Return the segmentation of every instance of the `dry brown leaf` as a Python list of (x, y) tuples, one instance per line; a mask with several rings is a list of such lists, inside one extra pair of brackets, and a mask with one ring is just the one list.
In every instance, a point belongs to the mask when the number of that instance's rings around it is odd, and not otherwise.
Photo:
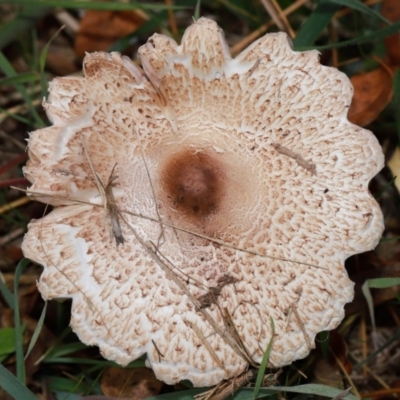
[(126, 36), (132, 33), (140, 27), (146, 19), (145, 14), (136, 10), (134, 11), (109, 11), (87, 10), (81, 21), (79, 31), (75, 43), (75, 51), (78, 57), (83, 57), (86, 52), (105, 51), (117, 40)]
[(322, 384), (340, 389), (344, 389), (342, 376), (338, 368), (332, 365), (323, 359), (320, 359), (315, 363), (314, 368), (314, 377), (313, 382), (315, 383)]
[[(396, 33), (385, 38), (385, 42), (387, 50), (387, 60), (390, 65), (396, 66), (400, 66), (400, 34)], [(381, 12), (382, 16), (392, 22), (400, 21), (400, 0), (384, 0), (381, 7)]]
[(393, 76), (393, 71), (389, 68), (384, 66), (370, 72), (355, 75), (350, 78), (354, 88), (354, 96), (348, 114), (348, 119), (353, 123), (360, 126), (365, 126), (375, 120), (386, 105), (391, 101), (393, 94), (392, 84)]
[(137, 368), (129, 369), (110, 367), (105, 370), (101, 380), (101, 387), (105, 396), (110, 396), (117, 397), (129, 400), (139, 400), (159, 394), (163, 384), (161, 381), (157, 380), (152, 370), (145, 368)]

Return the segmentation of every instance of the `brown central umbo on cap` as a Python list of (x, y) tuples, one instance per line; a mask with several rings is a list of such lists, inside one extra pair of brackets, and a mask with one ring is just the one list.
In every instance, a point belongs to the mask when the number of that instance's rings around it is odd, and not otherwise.
[(223, 167), (214, 157), (202, 152), (198, 152), (193, 149), (188, 149), (178, 154), (174, 155), (168, 159), (162, 173), (161, 183), (173, 208), (182, 213), (193, 222), (197, 220), (201, 220), (218, 211), (224, 192), (224, 179)]

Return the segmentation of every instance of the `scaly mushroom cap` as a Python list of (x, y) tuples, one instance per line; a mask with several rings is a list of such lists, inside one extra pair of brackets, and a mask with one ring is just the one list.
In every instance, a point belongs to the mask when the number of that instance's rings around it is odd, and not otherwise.
[[(44, 298), (73, 298), (71, 326), (85, 344), (99, 346), (103, 356), (124, 366), (144, 354), (159, 379), (171, 384), (187, 378), (196, 386), (208, 386), (240, 373), (251, 360), (258, 364), (271, 338), (271, 316), (276, 326), (269, 366), (278, 368), (308, 354), (318, 332), (335, 328), (344, 316), (344, 305), (353, 299), (353, 286), (343, 266), (347, 257), (376, 247), (383, 228), (382, 212), (368, 190), (368, 181), (383, 167), (383, 154), (373, 134), (348, 122), (346, 116), (353, 92), (348, 78), (336, 69), (320, 66), (317, 51), (293, 52), (284, 33), (267, 34), (233, 60), (220, 30), (212, 20), (201, 18), (186, 30), (180, 46), (166, 36), (154, 34), (139, 51), (144, 71), (120, 54), (93, 53), (84, 59), (85, 78), (69, 77), (53, 80), (45, 107), (54, 126), (33, 132), (29, 141), (29, 161), (24, 170), (36, 198), (57, 207), (43, 219), (31, 222), (23, 246), (25, 256), (45, 266), (38, 287)], [(123, 232), (118, 238), (118, 221)]]

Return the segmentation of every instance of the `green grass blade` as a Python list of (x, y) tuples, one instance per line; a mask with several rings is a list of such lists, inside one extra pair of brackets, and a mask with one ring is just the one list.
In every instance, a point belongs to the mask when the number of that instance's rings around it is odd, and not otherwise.
[(0, 330), (0, 355), (8, 355), (15, 352), (15, 329), (13, 328), (3, 328), (1, 329)]
[(1, 112), (0, 119), (0, 123), (2, 123), (5, 119), (9, 117), (25, 124), (29, 126), (30, 122), (28, 119), (21, 116), (17, 114), (11, 113), (8, 110), (1, 107), (0, 108), (0, 114)]
[[(393, 85), (394, 93), (394, 100), (395, 108), (396, 110), (400, 110), (400, 70), (398, 67), (395, 73)], [(398, 141), (399, 146), (400, 144), (400, 113), (396, 111), (395, 115), (396, 121), (396, 126)]]
[[(130, 3), (110, 1), (110, 2), (79, 0), (12, 0), (13, 5), (44, 7), (60, 7), (68, 9), (86, 9), (107, 10), (120, 11), (137, 9), (158, 11), (171, 9), (176, 10), (187, 8), (182, 6), (173, 6), (160, 4), (142, 3), (130, 1)], [(0, 0), (0, 3), (10, 3), (10, 0)]]
[(45, 361), (50, 362), (54, 358), (59, 358), (77, 351), (82, 350), (87, 348), (87, 346), (81, 342), (73, 342), (75, 343), (59, 344), (58, 344), (52, 347), (48, 353), (46, 354)]
[(44, 306), (40, 317), (34, 332), (31, 339), (27, 352), (24, 359), (26, 360), (34, 346), (40, 334), (44, 321), (47, 309), (47, 301), (46, 301)]
[(194, 20), (196, 20), (196, 21), (200, 18), (201, 14), (200, 15), (201, 4), (201, 0), (197, 0), (194, 14)]
[[(53, 364), (61, 363), (59, 364), (80, 364), (93, 365), (105, 367), (119, 367), (119, 365), (112, 361), (99, 360), (86, 358), (70, 357), (54, 357), (49, 359), (45, 358), (42, 362), (44, 363)], [(132, 362), (127, 366), (131, 368), (136, 367), (145, 367), (145, 361), (140, 359)]]
[(264, 374), (265, 376), (265, 371), (268, 364), (274, 336), (275, 332), (275, 327), (274, 322), (272, 317), (270, 317), (271, 329), (271, 338), (269, 342), (266, 350), (263, 355), (262, 361), (258, 372), (255, 386), (254, 391), (254, 400), (257, 399), (261, 385), (262, 385)]
[[(35, 26), (38, 20), (42, 18), (50, 9), (46, 7), (40, 7), (36, 6), (28, 5), (14, 18), (4, 23), (0, 28), (0, 49), (2, 49), (12, 42), (14, 40), (19, 37), (21, 33)], [(4, 3), (1, 0), (0, 3)]]
[(195, 396), (203, 392), (206, 392), (204, 388), (200, 389), (194, 389), (177, 392), (166, 394), (151, 397), (146, 399), (147, 400), (193, 400)]
[(27, 259), (22, 259), (19, 263), (15, 271), (14, 286), (15, 307), (14, 312), (15, 335), (16, 353), (16, 361), (17, 377), (21, 383), (25, 384), (25, 366), (23, 352), (23, 334), (21, 324), (19, 311), (18, 296), (18, 289), (20, 277), (24, 269), (31, 261)]
[(38, 80), (39, 76), (36, 72), (26, 72), (28, 73), (23, 73), (13, 76), (1, 79), (0, 80), (0, 85), (12, 84), (16, 85), (21, 84), (35, 82)]
[(64, 28), (65, 27), (64, 25), (58, 29), (52, 36), (48, 42), (47, 42), (42, 51), (39, 57), (39, 69), (41, 82), (42, 90), (42, 97), (46, 96), (47, 88), (47, 81), (44, 72), (48, 51), (51, 44), (55, 38), (57, 38), (60, 33)]
[(297, 50), (304, 47), (308, 46), (312, 46), (321, 33), (326, 27), (331, 20), (334, 14), (339, 10), (340, 6), (338, 5), (329, 3), (325, 0), (323, 0), (317, 7), (314, 11), (302, 26), (293, 41), (294, 49)]
[(12, 374), (2, 365), (0, 363), (0, 386), (15, 399), (26, 400), (40, 400), (28, 389)]
[[(31, 99), (26, 90), (25, 87), (19, 84), (15, 84), (16, 89), (20, 92), (26, 104), (38, 127), (44, 126), (44, 122), (42, 120), (34, 107), (33, 107)], [(17, 75), (13, 67), (1, 51), (0, 52), (0, 69), (4, 72), (7, 77), (14, 77)]]
[(14, 310), (15, 306), (15, 301), (14, 296), (3, 281), (2, 280), (0, 277), (0, 292), (10, 309)]
[(315, 46), (297, 46), (295, 50), (298, 51), (311, 50), (309, 49), (325, 50), (335, 48), (340, 48), (363, 43), (370, 42), (375, 42), (381, 40), (390, 35), (396, 33), (400, 32), (400, 21), (387, 27), (367, 33), (361, 36), (348, 40), (342, 42), (327, 44), (329, 45)]
[[(276, 393), (283, 393), (288, 392), (292, 393), (310, 395), (304, 398), (311, 398), (311, 396), (316, 396), (328, 398), (332, 399), (333, 398), (341, 396), (340, 399), (351, 400), (357, 400), (357, 397), (351, 394), (345, 394), (344, 396), (343, 390), (328, 386), (320, 384), (304, 384), (306, 385), (292, 386), (279, 386), (264, 388), (260, 388), (260, 394), (256, 399), (263, 399), (267, 396), (274, 396), (271, 398), (276, 399)], [(230, 399), (235, 400), (253, 400), (253, 396), (252, 389), (246, 388), (242, 388)]]
[(329, 2), (347, 7), (378, 19), (391, 26), (391, 22), (389, 21), (385, 18), (379, 13), (373, 10), (358, 0), (328, 0)]
[(395, 277), (393, 278), (379, 278), (367, 280), (362, 286), (362, 291), (367, 302), (370, 316), (373, 329), (375, 331), (376, 328), (375, 323), (374, 308), (372, 296), (370, 290), (372, 288), (382, 289), (398, 285), (400, 284), (400, 278)]

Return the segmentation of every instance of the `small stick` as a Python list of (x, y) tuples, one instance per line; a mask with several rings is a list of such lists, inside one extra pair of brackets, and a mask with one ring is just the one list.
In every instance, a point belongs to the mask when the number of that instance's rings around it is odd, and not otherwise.
[(11, 210), (28, 203), (29, 201), (30, 203), (30, 198), (26, 196), (23, 197), (18, 199), (11, 202), (0, 207), (0, 215)]
[(112, 182), (118, 177), (113, 177), (114, 170), (117, 164), (115, 164), (112, 170), (107, 184), (104, 189), (105, 196), (106, 200), (106, 206), (111, 223), (112, 232), (118, 246), (120, 244), (124, 244), (125, 241), (123, 236), (118, 214), (118, 209), (116, 205), (114, 196), (112, 188)]
[[(126, 214), (145, 219), (182, 232), (187, 233), (199, 238), (207, 240), (222, 246), (256, 256), (286, 262), (292, 262), (296, 264), (303, 265), (320, 269), (328, 270), (328, 268), (313, 264), (285, 258), (266, 255), (252, 250), (242, 249), (216, 238), (213, 238), (182, 228), (176, 226), (139, 213), (132, 212), (125, 210), (118, 210), (119, 215)], [(44, 196), (61, 199), (68, 200), (74, 203), (84, 204), (102, 208), (104, 206), (75, 198), (67, 198), (64, 196), (52, 195), (44, 192), (32, 191), (16, 187), (12, 187), (13, 189), (22, 191), (32, 195), (40, 196)]]
[(228, 373), (225, 368), (224, 365), (218, 357), (211, 345), (207, 339), (196, 324), (186, 321), (186, 323), (195, 333), (198, 337), (199, 339), (209, 352), (211, 356), (215, 362), (226, 374), (228, 377)]
[(279, 153), (295, 160), (298, 164), (299, 165), (307, 170), (313, 174), (311, 175), (316, 175), (316, 166), (315, 164), (304, 159), (301, 155), (296, 153), (289, 149), (279, 144), (273, 142), (272, 147)]
[(156, 350), (159, 357), (159, 362), (161, 362), (161, 358), (164, 358), (164, 356), (160, 351), (157, 346), (154, 340), (152, 338), (151, 340)]
[(113, 175), (115, 168), (117, 164), (115, 164), (112, 170), (110, 175), (106, 187), (99, 176), (96, 172), (91, 161), (90, 157), (83, 139), (81, 135), (81, 142), (92, 173), (95, 178), (96, 184), (103, 201), (103, 206), (105, 211), (105, 215), (109, 216), (111, 224), (112, 233), (116, 241), (117, 245), (122, 244), (125, 242), (122, 231), (118, 216), (118, 209), (116, 205), (115, 200), (112, 189), (112, 182), (116, 179)]
[(297, 309), (297, 305), (295, 304), (292, 306), (294, 315), (295, 315), (301, 330), (303, 334), (306, 341), (307, 345), (310, 351), (312, 349), (312, 345), (309, 337), (307, 333), (303, 322), (301, 319)]

